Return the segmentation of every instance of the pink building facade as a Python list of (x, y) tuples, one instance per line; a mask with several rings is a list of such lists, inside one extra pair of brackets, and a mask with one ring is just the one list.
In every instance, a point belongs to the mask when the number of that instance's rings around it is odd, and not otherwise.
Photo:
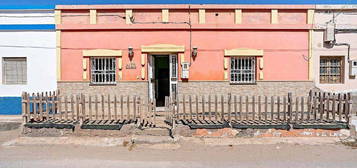
[(134, 94), (141, 95), (150, 99), (160, 99), (164, 96), (170, 96), (178, 94), (218, 94), (239, 93), (243, 95), (286, 95), (289, 91), (296, 95), (306, 95), (308, 91), (314, 87), (312, 70), (314, 66), (309, 58), (312, 54), (310, 38), (313, 27), (313, 6), (305, 5), (198, 5), (60, 5), (56, 7), (57, 53), (58, 67), (57, 72), (59, 89), (65, 94), (75, 93), (96, 94), (101, 93)]

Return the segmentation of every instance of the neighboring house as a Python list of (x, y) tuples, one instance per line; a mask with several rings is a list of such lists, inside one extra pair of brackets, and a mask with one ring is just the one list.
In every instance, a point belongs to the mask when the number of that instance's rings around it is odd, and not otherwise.
[[(357, 70), (357, 5), (317, 5), (316, 7), (314, 19), (313, 46), (314, 75), (316, 86), (322, 90), (334, 92), (357, 92), (357, 76), (356, 78)], [(356, 74), (354, 74), (351, 66), (355, 66), (354, 70)], [(348, 51), (348, 45), (350, 45), (350, 51)]]
[(235, 93), (245, 95), (287, 95), (288, 91), (298, 96), (305, 95), (315, 86), (312, 79), (311, 45), (308, 41), (312, 31), (313, 10), (314, 6), (309, 5), (141, 5), (57, 5), (56, 10), (56, 27), (58, 38), (58, 74), (58, 87), (62, 94), (84, 93), (89, 94), (136, 94), (152, 100), (156, 98), (158, 106), (163, 105), (164, 97), (179, 94), (222, 94)]
[(23, 91), (32, 92), (47, 91), (51, 91), (55, 90), (57, 86), (56, 81), (56, 40), (53, 9), (42, 9), (38, 10), (34, 9), (26, 9), (22, 10), (18, 9), (1, 9), (0, 12), (0, 114), (21, 114), (21, 95)]

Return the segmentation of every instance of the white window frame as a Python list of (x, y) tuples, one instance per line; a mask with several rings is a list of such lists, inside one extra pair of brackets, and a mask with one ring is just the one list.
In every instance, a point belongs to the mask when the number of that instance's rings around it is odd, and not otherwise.
[[(111, 85), (116, 84), (116, 79), (117, 75), (116, 68), (116, 57), (90, 57), (91, 77), (91, 79), (90, 77), (91, 84), (98, 85)], [(97, 66), (96, 66), (93, 64), (101, 64)], [(114, 62), (111, 63), (109, 62), (112, 61)], [(106, 61), (106, 60), (110, 60), (110, 61)], [(94, 61), (97, 60), (97, 62)], [(98, 67), (97, 69), (95, 68)], [(109, 67), (108, 65), (109, 63)]]
[(255, 56), (231, 56), (230, 59), (230, 83), (233, 84), (255, 84), (256, 82), (256, 75), (257, 77), (256, 71), (257, 73), (256, 67), (256, 63), (257, 61)]
[[(28, 81), (27, 68), (27, 61), (28, 61), (26, 57), (3, 57), (1, 60), (2, 70), (1, 81), (2, 79), (2, 84), (7, 85), (26, 85)], [(7, 64), (6, 59), (12, 59), (14, 60), (19, 59), (17, 60), (23, 59), (25, 63), (25, 66), (23, 70), (22, 68), (24, 74), (24, 78), (22, 82), (19, 82), (17, 79), (17, 82), (11, 83), (7, 82), (6, 73), (7, 75), (6, 70), (6, 64), (5, 66), (6, 62)], [(16, 74), (17, 76), (20, 74)], [(18, 72), (18, 70), (15, 71)]]

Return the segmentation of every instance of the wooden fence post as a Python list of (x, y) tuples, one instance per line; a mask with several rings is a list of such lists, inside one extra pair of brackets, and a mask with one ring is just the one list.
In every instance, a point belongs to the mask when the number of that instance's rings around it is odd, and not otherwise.
[(27, 107), (28, 105), (26, 101), (26, 94), (27, 96), (26, 92), (22, 92), (21, 100), (22, 102), (22, 112), (23, 122), (26, 123), (28, 122), (27, 113)]
[(289, 125), (292, 118), (292, 94), (290, 91), (288, 94), (288, 99), (287, 97), (288, 101), (287, 99), (288, 103), (287, 102), (288, 105), (288, 113), (287, 122)]

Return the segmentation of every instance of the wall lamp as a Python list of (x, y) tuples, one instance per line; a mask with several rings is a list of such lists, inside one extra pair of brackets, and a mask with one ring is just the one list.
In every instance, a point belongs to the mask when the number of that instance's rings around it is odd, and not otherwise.
[(192, 56), (195, 57), (197, 56), (198, 51), (197, 50), (198, 48), (197, 47), (193, 47), (192, 50)]
[(133, 57), (134, 55), (133, 47), (129, 46), (128, 49), (128, 53), (129, 57)]

